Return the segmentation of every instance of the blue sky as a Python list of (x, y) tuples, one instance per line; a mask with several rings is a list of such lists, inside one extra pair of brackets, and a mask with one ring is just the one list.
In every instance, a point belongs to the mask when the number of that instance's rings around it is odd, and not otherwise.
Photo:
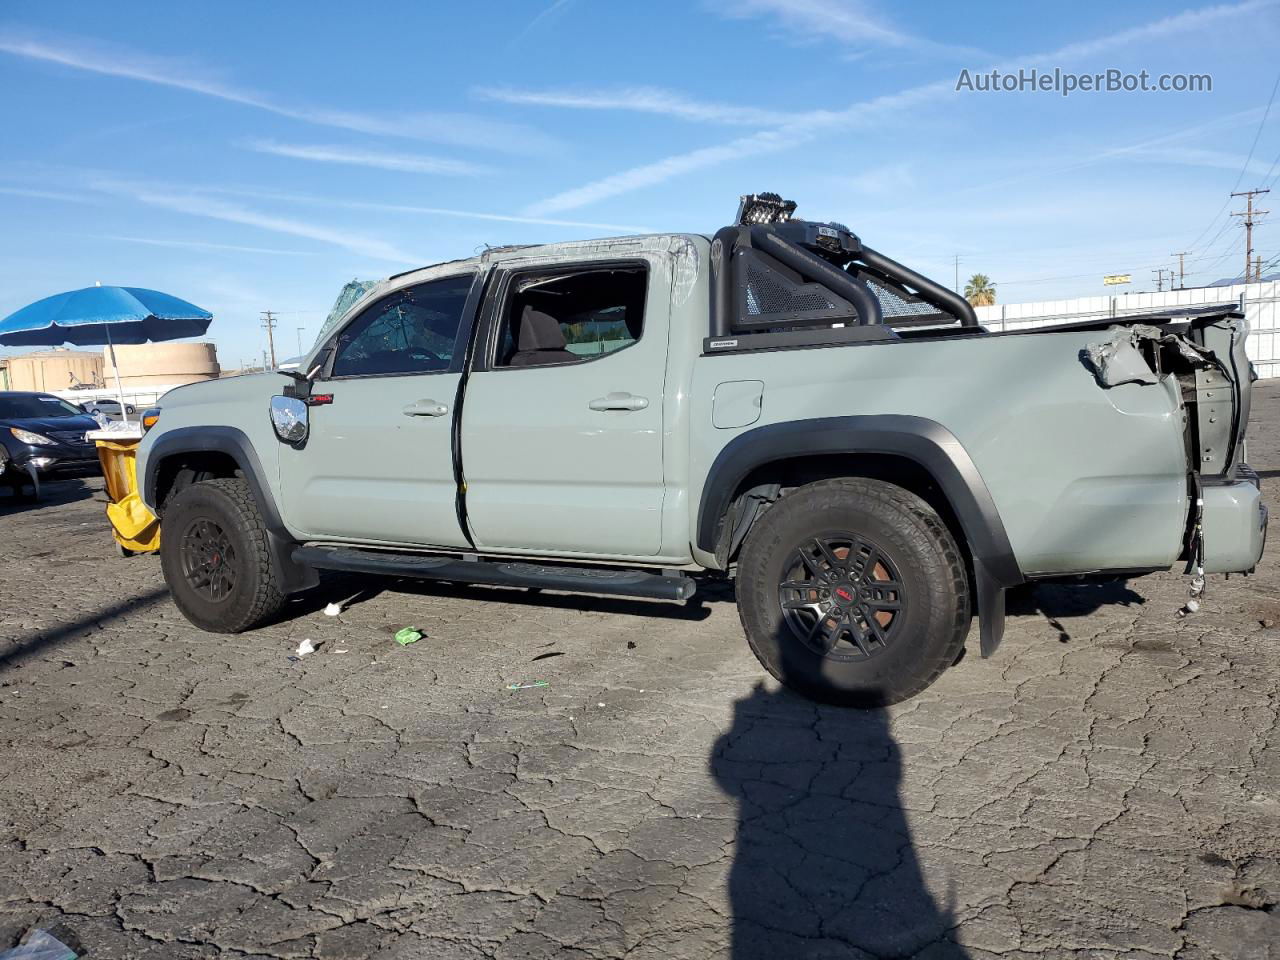
[[(1277, 80), (1280, 8), (1273, 3), (932, 3), (877, 0), (739, 0), (630, 4), (593, 0), (470, 3), (40, 3), (10, 1), (0, 19), (0, 316), (47, 294), (100, 282), (161, 288), (215, 312), (211, 333), (228, 368), (263, 351), (260, 310), (277, 311), (282, 356), (314, 334), (343, 282), (469, 255), (482, 245), (560, 240), (641, 231), (713, 231), (731, 219), (739, 193), (772, 189), (799, 201), (801, 216), (845, 222), (871, 245), (949, 284), (959, 255), (961, 278), (984, 271), (1007, 302), (1102, 293), (1102, 274), (1133, 272), (1134, 290), (1155, 288), (1152, 271), (1187, 250), (1188, 284), (1239, 274), (1244, 239), (1226, 204), (1228, 192), (1278, 181), (1280, 101), (1263, 117)], [(954, 90), (960, 70), (1018, 69), (1211, 74), (1208, 93), (979, 93)], [(1280, 251), (1280, 190), (1260, 204), (1278, 211), (1254, 236), (1265, 259)]]

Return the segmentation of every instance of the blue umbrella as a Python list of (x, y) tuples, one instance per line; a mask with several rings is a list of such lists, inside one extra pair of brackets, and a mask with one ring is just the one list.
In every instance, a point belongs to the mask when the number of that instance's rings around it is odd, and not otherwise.
[(188, 302), (161, 292), (143, 288), (100, 285), (49, 296), (24, 307), (0, 321), (0, 345), (16, 346), (105, 345), (109, 348), (123, 415), (125, 406), (114, 349), (114, 343), (131, 344), (170, 340), (203, 335), (212, 321), (212, 314)]
[(212, 319), (212, 314), (188, 302), (161, 292), (142, 288), (109, 286), (96, 286), (50, 296), (24, 307), (0, 321), (0, 344), (11, 346), (128, 344), (136, 344), (204, 335)]

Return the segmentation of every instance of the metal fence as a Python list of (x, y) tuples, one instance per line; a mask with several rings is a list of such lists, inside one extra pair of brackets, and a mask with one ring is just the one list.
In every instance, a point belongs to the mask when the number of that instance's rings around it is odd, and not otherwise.
[(1166, 308), (1218, 303), (1242, 303), (1249, 326), (1247, 352), (1260, 378), (1280, 377), (1280, 310), (1276, 307), (1280, 296), (1280, 281), (1217, 287), (1202, 287), (1162, 292), (1138, 293), (1051, 301), (1005, 304), (975, 308), (979, 321), (990, 330), (1000, 331), (1087, 320), (1150, 313)]

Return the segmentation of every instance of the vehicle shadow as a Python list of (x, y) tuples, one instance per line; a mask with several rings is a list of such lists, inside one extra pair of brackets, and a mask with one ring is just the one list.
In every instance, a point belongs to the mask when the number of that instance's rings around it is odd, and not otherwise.
[(383, 582), (383, 588), (394, 592), (424, 596), (447, 597), (581, 611), (692, 621), (702, 621), (711, 615), (711, 610), (704, 604), (700, 593), (686, 603), (578, 594), (547, 593), (537, 588), (467, 585), (443, 581), (399, 579)]
[(31, 485), (26, 483), (19, 489), (11, 485), (8, 480), (0, 481), (0, 515), (8, 516), (53, 506), (69, 504), (93, 497), (94, 489), (90, 487), (84, 478), (73, 478), (41, 482), (39, 499), (35, 499), (31, 494)]
[(950, 938), (955, 922), (951, 908), (938, 903), (926, 884), (899, 790), (903, 761), (885, 710), (856, 710), (817, 705), (783, 689), (769, 690), (762, 684), (735, 704), (731, 728), (717, 741), (709, 765), (720, 787), (737, 801), (737, 831), (729, 883), (732, 960), (774, 960), (778, 958), (911, 957), (928, 948), (929, 960), (960, 960), (970, 955)]
[(1050, 582), (1035, 584), (1024, 584), (1006, 592), (1006, 616), (1043, 616), (1058, 633), (1058, 642), (1067, 643), (1072, 639), (1062, 620), (1088, 616), (1104, 606), (1120, 605), (1125, 606), (1146, 604), (1145, 598), (1133, 590), (1124, 577), (1111, 580), (1074, 582)]

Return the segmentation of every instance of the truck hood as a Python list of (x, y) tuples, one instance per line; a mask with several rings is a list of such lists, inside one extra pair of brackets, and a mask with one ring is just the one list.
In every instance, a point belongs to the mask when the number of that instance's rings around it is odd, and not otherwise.
[(170, 390), (161, 397), (158, 404), (162, 409), (174, 408), (269, 396), (280, 392), (292, 379), (277, 373), (262, 373), (236, 376), (222, 379), (196, 382)]

